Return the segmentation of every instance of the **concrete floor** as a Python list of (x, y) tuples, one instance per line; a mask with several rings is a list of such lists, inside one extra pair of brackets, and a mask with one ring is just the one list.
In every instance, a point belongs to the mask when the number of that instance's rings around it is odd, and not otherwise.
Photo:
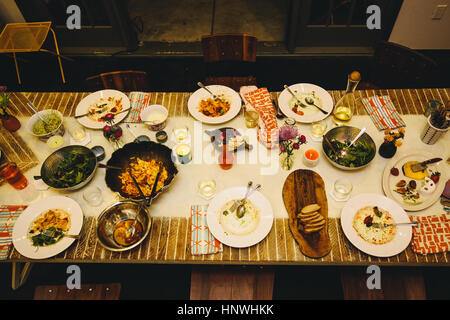
[(140, 40), (147, 42), (192, 42), (199, 41), (202, 35), (213, 33), (249, 33), (257, 36), (259, 41), (285, 41), (286, 21), (288, 10), (288, 0), (275, 1), (271, 0), (185, 0), (181, 1), (173, 0), (150, 1), (142, 0), (127, 0), (130, 18), (140, 17), (144, 26), (143, 31), (139, 36)]

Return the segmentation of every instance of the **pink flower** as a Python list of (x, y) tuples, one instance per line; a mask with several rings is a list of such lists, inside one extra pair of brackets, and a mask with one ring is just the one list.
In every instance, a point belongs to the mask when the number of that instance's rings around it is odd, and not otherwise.
[(294, 143), (293, 146), (294, 149), (299, 149), (299, 147), (300, 147), (298, 143)]
[(306, 143), (306, 137), (303, 135), (301, 135), (300, 140), (301, 143)]
[(106, 114), (103, 118), (104, 120), (109, 121), (113, 119), (114, 119), (114, 114), (110, 113)]
[(122, 130), (120, 129), (116, 131), (115, 131), (114, 135), (116, 138), (120, 138), (122, 135)]
[(282, 141), (293, 139), (297, 137), (298, 135), (298, 131), (294, 127), (288, 126), (284, 126), (280, 128), (279, 133), (279, 140)]
[(280, 147), (280, 151), (283, 152), (285, 151), (285, 148), (282, 144)]
[(105, 133), (109, 133), (111, 131), (111, 127), (109, 125), (105, 125), (103, 128), (103, 130)]

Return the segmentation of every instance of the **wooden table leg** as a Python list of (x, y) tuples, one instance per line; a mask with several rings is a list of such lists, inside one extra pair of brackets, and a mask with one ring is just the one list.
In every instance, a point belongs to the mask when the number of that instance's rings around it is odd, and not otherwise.
[(341, 280), (344, 298), (347, 300), (426, 300), (426, 294), (424, 278), (422, 270), (411, 268), (387, 267), (380, 267), (381, 271), (381, 289), (368, 289), (366, 282), (370, 274), (366, 274), (367, 267), (343, 267), (341, 270)]
[(190, 300), (271, 300), (273, 295), (274, 273), (270, 268), (233, 266), (192, 266), (191, 279)]
[(12, 289), (15, 290), (22, 286), (26, 281), (33, 265), (33, 263), (29, 262), (21, 263), (17, 262), (13, 262), (12, 265)]

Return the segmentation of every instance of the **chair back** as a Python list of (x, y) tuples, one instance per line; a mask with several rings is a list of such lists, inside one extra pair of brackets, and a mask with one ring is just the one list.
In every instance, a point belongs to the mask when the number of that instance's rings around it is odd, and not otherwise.
[(206, 62), (229, 61), (256, 62), (256, 57), (257, 39), (255, 36), (247, 34), (213, 34), (202, 36), (201, 40), (204, 60)]
[(115, 89), (121, 91), (147, 91), (151, 89), (149, 87), (148, 74), (143, 71), (127, 70), (125, 71), (119, 71), (104, 73), (86, 78), (85, 82), (86, 86), (89, 91), (95, 91), (105, 89)]
[(382, 42), (376, 48), (374, 56), (374, 64), (370, 76), (370, 81), (381, 87), (392, 88), (400, 87), (408, 88), (431, 87), (437, 71), (437, 63), (430, 58), (416, 51), (401, 45), (389, 42)]

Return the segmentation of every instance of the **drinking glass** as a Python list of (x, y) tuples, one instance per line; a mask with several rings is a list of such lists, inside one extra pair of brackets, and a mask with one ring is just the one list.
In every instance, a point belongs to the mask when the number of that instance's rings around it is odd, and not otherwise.
[(174, 127), (173, 132), (174, 136), (177, 143), (182, 143), (186, 142), (189, 136), (189, 130), (187, 126), (183, 126), (175, 128)]
[(0, 177), (4, 178), (12, 187), (18, 190), (21, 190), (28, 186), (28, 181), (19, 168), (16, 163), (12, 162), (8, 162), (0, 166)]
[(327, 129), (327, 122), (324, 118), (324, 120), (317, 121), (312, 123), (311, 126), (311, 136), (312, 140), (317, 141), (321, 141), (323, 136), (325, 133)]
[(257, 126), (259, 119), (259, 115), (257, 111), (251, 110), (246, 110), (244, 111), (245, 123), (247, 128), (253, 128)]
[(216, 182), (212, 179), (205, 179), (198, 182), (198, 191), (201, 197), (202, 197), (207, 200), (209, 200), (214, 197), (216, 190)]
[(351, 182), (347, 179), (343, 178), (342, 179), (338, 179), (334, 182), (333, 193), (335, 200), (340, 201), (345, 201), (348, 199), (353, 187)]
[(78, 142), (83, 141), (86, 137), (86, 132), (84, 127), (74, 123), (68, 129), (70, 135), (74, 141)]
[(83, 198), (90, 206), (94, 206), (95, 207), (100, 205), (103, 201), (102, 193), (100, 188), (95, 186), (88, 186), (83, 193)]

